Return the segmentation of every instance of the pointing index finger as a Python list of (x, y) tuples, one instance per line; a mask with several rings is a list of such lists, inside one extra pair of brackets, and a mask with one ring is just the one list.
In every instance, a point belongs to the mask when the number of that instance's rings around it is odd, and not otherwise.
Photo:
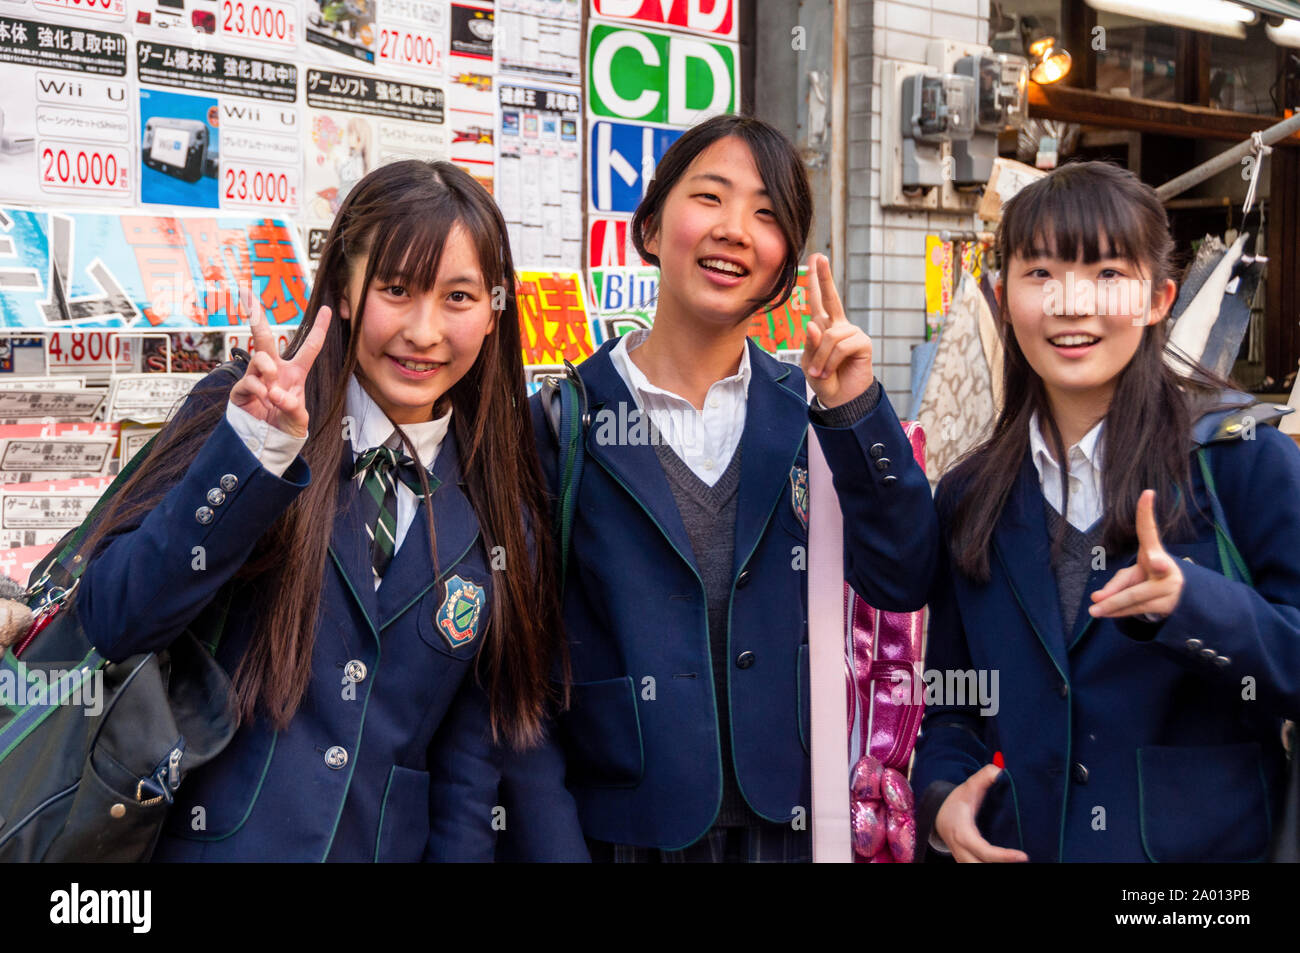
[(818, 254), (814, 254), (809, 257), (807, 266), (808, 296), (807, 302), (811, 321), (816, 323), (823, 331), (830, 325), (823, 302), (819, 273), (820, 267), (820, 261), (825, 257)]
[(1163, 549), (1160, 539), (1154, 511), (1155, 491), (1150, 488), (1142, 492), (1137, 505), (1136, 520), (1136, 525), (1139, 547), (1144, 551), (1152, 549), (1159, 550)]
[(293, 363), (306, 370), (310, 369), (323, 346), (331, 321), (332, 312), (328, 306), (323, 306), (318, 311), (305, 341), (293, 359)]
[(828, 314), (830, 324), (841, 323), (847, 320), (834, 280), (829, 260), (825, 255), (820, 255), (817, 265), (817, 280), (820, 287), (820, 296), (824, 310)]

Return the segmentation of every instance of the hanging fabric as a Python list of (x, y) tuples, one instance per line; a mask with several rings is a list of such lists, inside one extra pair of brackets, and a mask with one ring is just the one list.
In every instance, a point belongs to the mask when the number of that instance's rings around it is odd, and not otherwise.
[(974, 279), (965, 275), (944, 322), (943, 329), (915, 417), (927, 433), (926, 471), (934, 486), (959, 457), (987, 437), (994, 420), (994, 401), (990, 371), (980, 334), (979, 307), (984, 303)]

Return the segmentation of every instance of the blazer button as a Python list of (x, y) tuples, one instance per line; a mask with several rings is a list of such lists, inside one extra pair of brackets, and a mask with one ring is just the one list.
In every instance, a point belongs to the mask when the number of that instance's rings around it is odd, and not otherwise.
[(1197, 652), (1203, 647), (1204, 643), (1199, 639), (1195, 638), (1191, 638), (1185, 641), (1185, 648), (1190, 652)]
[(739, 654), (736, 660), (737, 667), (741, 669), (748, 669), (755, 663), (755, 657), (752, 651), (746, 650)]
[(751, 576), (750, 570), (746, 569), (741, 572), (737, 578), (736, 583), (736, 588), (742, 588), (746, 586), (750, 580)]
[(1086, 766), (1082, 763), (1076, 762), (1072, 769), (1072, 777), (1075, 782), (1081, 785), (1088, 784), (1089, 772)]
[(1207, 647), (1200, 650), (1199, 653), (1200, 657), (1208, 661), (1215, 659), (1218, 653), (1212, 648)]
[(219, 479), (220, 487), (227, 493), (231, 492), (235, 489), (239, 482), (237, 476), (228, 472)]
[(359, 660), (354, 659), (346, 663), (345, 670), (345, 675), (352, 683), (358, 683), (364, 680), (367, 674), (367, 669), (364, 663)]
[(225, 501), (226, 495), (224, 491), (218, 487), (213, 487), (207, 493), (206, 498), (209, 504), (213, 506), (219, 506)]
[(1063, 698), (1067, 698), (1069, 691), (1068, 684), (1062, 680), (1058, 687), (1058, 694)]
[(211, 523), (214, 517), (212, 509), (207, 506), (200, 506), (195, 513), (195, 518), (198, 523), (202, 525), (206, 525)]
[(1227, 668), (1231, 663), (1230, 657), (1220, 655), (1213, 659), (1215, 665), (1221, 668)]
[(875, 460), (875, 466), (878, 471), (885, 471), (889, 469), (891, 462), (889, 458), (885, 457), (881, 457)]
[(337, 745), (329, 748), (325, 753), (324, 759), (326, 764), (329, 768), (337, 770), (343, 768), (347, 763), (348, 759), (348, 755), (345, 749)]
[(874, 459), (878, 459), (884, 456), (886, 449), (883, 443), (874, 443), (869, 449), (870, 456)]
[(884, 486), (891, 486), (896, 483), (898, 478), (894, 475), (890, 474), (883, 477), (881, 481)]

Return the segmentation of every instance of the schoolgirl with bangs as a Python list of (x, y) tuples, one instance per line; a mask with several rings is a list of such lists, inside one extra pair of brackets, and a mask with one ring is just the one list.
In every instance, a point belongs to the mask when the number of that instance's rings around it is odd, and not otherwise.
[(1019, 192), (1005, 207), (997, 241), (1002, 267), (997, 293), (1003, 344), (1005, 405), (989, 438), (941, 481), (936, 496), (942, 542), (927, 644), (926, 671), (999, 673), (1000, 698), (983, 710), (971, 699), (949, 698), (926, 709), (913, 772), (921, 851), (962, 861), (1244, 861), (1265, 859), (1284, 791), (1283, 721), (1300, 715), (1300, 454), (1270, 422), (1279, 415), (1167, 347), (1167, 316), (1176, 296), (1166, 215), (1154, 191), (1127, 171), (1099, 161), (1068, 164)]
[(402, 161), (381, 167), (359, 181), (339, 210), (324, 249), (307, 314), (282, 357), (264, 318), (253, 316), (254, 353), (239, 379), (217, 371), (199, 383), (86, 541), (78, 607), (86, 632), (109, 660), (164, 647), (188, 627), (220, 632), (215, 658), (232, 675), (242, 724), (227, 750), (185, 780), (154, 858), (177, 861), (332, 861), (491, 860), (498, 844), (500, 772), (508, 765), (521, 784), (534, 827), (518, 832), (526, 857), (586, 859), (572, 800), (563, 786), (563, 761), (546, 732), (553, 668), (563, 669), (557, 604), (546, 546), (545, 503), (526, 406), (511, 257), (504, 223), (492, 199), (470, 176), (447, 162)]

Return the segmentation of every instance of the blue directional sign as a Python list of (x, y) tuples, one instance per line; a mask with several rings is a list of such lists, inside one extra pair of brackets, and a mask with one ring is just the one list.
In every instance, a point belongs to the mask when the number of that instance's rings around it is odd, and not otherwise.
[(633, 213), (639, 202), (659, 160), (683, 130), (662, 128), (639, 123), (595, 121), (590, 126), (590, 202), (592, 210), (600, 212)]

